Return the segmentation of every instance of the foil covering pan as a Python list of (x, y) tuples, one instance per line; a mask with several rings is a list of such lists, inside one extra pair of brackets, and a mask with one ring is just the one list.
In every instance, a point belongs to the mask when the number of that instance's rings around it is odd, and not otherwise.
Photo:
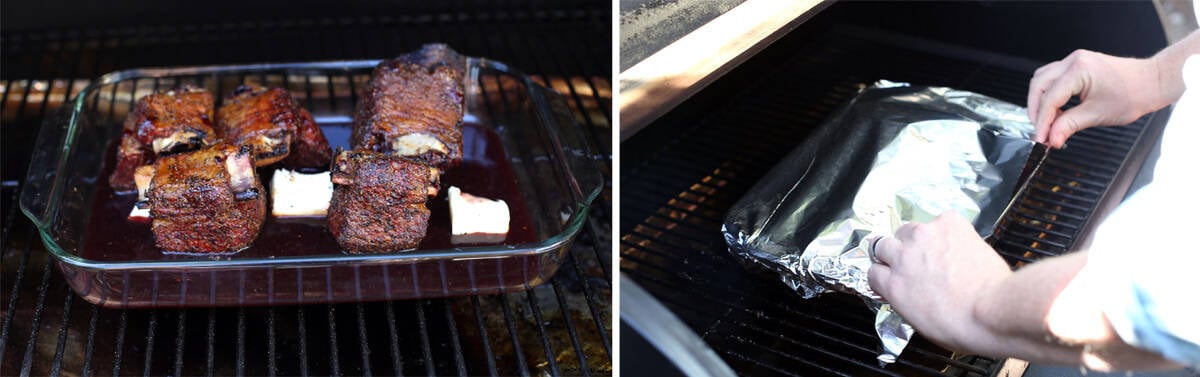
[[(866, 274), (872, 263), (866, 249), (875, 238), (891, 234), (905, 222), (929, 222), (944, 211), (955, 211), (972, 221), (980, 235), (987, 238), (1014, 196), (1035, 146), (1032, 138), (1034, 131), (1024, 108), (975, 93), (943, 87), (922, 87), (883, 80), (861, 91), (781, 161), (731, 208), (721, 229), (732, 254), (749, 266), (766, 268), (807, 299), (832, 290), (859, 295), (877, 313), (875, 325), (882, 342), (881, 363), (893, 363), (913, 335), (913, 329), (869, 288)], [(1045, 157), (1043, 148), (1035, 155)]]

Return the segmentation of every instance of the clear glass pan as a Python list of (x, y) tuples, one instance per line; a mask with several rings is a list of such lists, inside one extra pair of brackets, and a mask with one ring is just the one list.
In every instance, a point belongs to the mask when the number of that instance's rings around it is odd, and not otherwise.
[[(502, 63), (470, 57), (466, 82), (466, 123), (498, 146), (506, 178), (515, 183), (513, 217), (525, 217), (528, 238), (487, 246), (419, 248), (411, 251), (368, 255), (347, 254), (325, 242), (301, 243), (277, 253), (245, 252), (223, 257), (186, 257), (120, 249), (121, 242), (100, 242), (96, 239), (120, 240), (149, 234), (108, 234), (110, 222), (97, 220), (97, 209), (103, 206), (108, 155), (119, 136), (124, 118), (140, 96), (182, 84), (205, 87), (218, 98), (243, 82), (287, 88), (312, 113), (333, 145), (345, 145), (359, 89), (365, 84), (376, 60), (126, 70), (104, 75), (46, 121), (41, 130), (20, 201), (23, 212), (32, 219), (71, 287), (86, 300), (108, 307), (163, 307), (297, 304), (421, 298), (488, 293), (525, 289), (542, 283), (554, 274), (577, 233), (586, 221), (588, 208), (602, 190), (603, 179), (596, 155), (563, 98)], [(470, 138), (464, 138), (464, 154), (474, 147)]]

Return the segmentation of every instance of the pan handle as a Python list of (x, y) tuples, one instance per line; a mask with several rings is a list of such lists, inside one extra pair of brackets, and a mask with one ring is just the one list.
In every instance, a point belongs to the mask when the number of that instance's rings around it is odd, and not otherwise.
[(556, 91), (537, 84), (532, 84), (535, 101), (544, 101), (545, 106), (535, 106), (542, 112), (541, 117), (546, 123), (546, 128), (555, 134), (553, 138), (558, 144), (557, 149), (561, 152), (561, 156), (574, 181), (573, 185), (579, 202), (586, 207), (596, 199), (602, 190), (605, 182), (602, 165), (607, 156), (598, 151), (597, 145), (600, 141), (592, 141), (585, 127), (577, 122), (565, 98)]
[(48, 229), (52, 211), (58, 200), (55, 194), (61, 181), (60, 168), (67, 156), (67, 136), (71, 133), (73, 118), (72, 106), (62, 106), (45, 119), (35, 143), (29, 166), (20, 196), (20, 205), (22, 210), (35, 224), (38, 228), (44, 230)]
[(567, 182), (571, 188), (572, 194), (581, 209), (587, 208), (601, 193), (606, 182), (604, 161), (609, 157), (599, 151), (600, 140), (592, 141), (586, 129), (576, 122), (573, 114), (564, 97), (557, 92), (532, 80), (529, 76), (501, 62), (480, 58), (469, 58), (467, 63), (470, 70), (468, 92), (472, 91), (471, 86), (478, 82), (479, 68), (499, 72), (517, 77), (524, 83), (542, 129), (547, 132), (555, 154), (552, 158), (563, 161), (562, 168), (568, 172)]

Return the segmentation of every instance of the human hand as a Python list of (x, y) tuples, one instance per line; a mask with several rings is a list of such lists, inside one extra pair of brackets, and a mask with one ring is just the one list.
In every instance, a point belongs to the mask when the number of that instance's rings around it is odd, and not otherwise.
[[(1125, 125), (1148, 113), (1168, 105), (1173, 94), (1161, 86), (1159, 68), (1154, 58), (1146, 59), (1121, 58), (1085, 50), (1077, 50), (1062, 60), (1050, 63), (1038, 69), (1030, 83), (1027, 101), (1028, 115), (1035, 125), (1036, 135), (1035, 140), (1059, 148), (1063, 146), (1068, 137), (1079, 131), (1096, 126)], [(1060, 108), (1076, 95), (1081, 99), (1080, 104), (1064, 112)]]
[(998, 254), (982, 240), (971, 224), (957, 213), (947, 211), (929, 223), (908, 223), (898, 229), (894, 237), (886, 237), (878, 241), (874, 253), (879, 261), (868, 270), (868, 280), (871, 288), (889, 302), (896, 311), (926, 337), (948, 348), (964, 351), (975, 351), (996, 349), (987, 342), (997, 341), (997, 336), (987, 336), (991, 331), (974, 317), (975, 301), (989, 289), (1011, 274), (1010, 268)]

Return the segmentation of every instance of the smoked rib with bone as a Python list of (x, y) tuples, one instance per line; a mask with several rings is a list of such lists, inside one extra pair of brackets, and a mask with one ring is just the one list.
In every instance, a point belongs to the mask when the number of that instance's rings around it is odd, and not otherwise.
[(334, 185), (328, 217), (329, 229), (339, 244), (349, 251), (357, 253), (368, 252), (377, 253), (415, 248), (425, 236), (430, 212), (425, 203), (437, 185), (438, 173), (431, 167), (402, 157), (364, 150), (341, 151), (336, 157), (331, 172), (331, 179)]
[(194, 150), (213, 144), (217, 140), (212, 121), (213, 105), (213, 96), (204, 89), (187, 86), (183, 86), (169, 91), (147, 95), (140, 98), (124, 122), (122, 137), (118, 148), (116, 165), (109, 179), (110, 187), (119, 192), (135, 190), (134, 174), (138, 167), (153, 163), (158, 156)]
[(458, 165), (462, 160), (463, 79), (466, 60), (445, 45), (429, 44), (417, 51), (380, 63), (373, 72), (362, 94), (355, 116), (351, 139), (352, 150), (341, 152), (335, 157), (331, 173), (334, 187), (329, 213), (329, 229), (341, 247), (352, 253), (398, 251), (416, 248), (427, 232), (429, 212), (425, 202), (440, 190), (438, 179), (441, 170)]
[(152, 218), (151, 228), (157, 246), (164, 251), (192, 253), (212, 253), (235, 252), (249, 246), (257, 236), (264, 221), (266, 200), (261, 183), (254, 168), (253, 150), (249, 145), (237, 146), (220, 144), (197, 151), (166, 156), (157, 160), (152, 166), (139, 169), (139, 182), (149, 176), (149, 186), (145, 192)]
[(412, 158), (442, 169), (458, 165), (462, 158), (462, 124), (464, 108), (463, 78), (466, 62), (461, 55), (442, 44), (429, 44), (414, 52), (381, 62), (375, 69), (365, 88), (356, 111), (351, 139), (351, 147)]
[(330, 146), (311, 115), (296, 102), (284, 88), (269, 88), (253, 85), (241, 85), (228, 95), (217, 113), (217, 133), (224, 142), (233, 145), (249, 145), (254, 149), (256, 166), (261, 167), (281, 163), (282, 167), (294, 169), (324, 169), (329, 165), (331, 157)]

